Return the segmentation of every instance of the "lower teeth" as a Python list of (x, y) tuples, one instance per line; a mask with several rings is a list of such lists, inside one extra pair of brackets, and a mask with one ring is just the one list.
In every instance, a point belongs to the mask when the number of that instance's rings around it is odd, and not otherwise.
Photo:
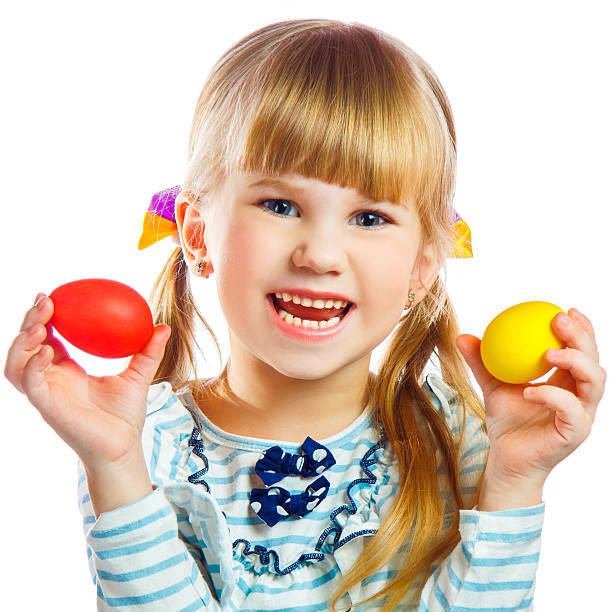
[(298, 327), (317, 329), (321, 329), (328, 328), (338, 323), (342, 317), (338, 316), (333, 317), (328, 320), (316, 321), (303, 319), (296, 317), (279, 308), (279, 316), (288, 323)]

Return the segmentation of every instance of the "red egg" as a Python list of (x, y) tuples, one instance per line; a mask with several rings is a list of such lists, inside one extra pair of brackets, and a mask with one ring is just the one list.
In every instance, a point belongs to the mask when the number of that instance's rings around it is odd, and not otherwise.
[(92, 355), (108, 358), (117, 358), (129, 356), (139, 352), (148, 344), (153, 333), (153, 321), (150, 309), (145, 299), (131, 287), (116, 281), (100, 278), (89, 278), (70, 282), (56, 288), (49, 296), (54, 305), (54, 313), (50, 321), (54, 328), (69, 342), (78, 348)]

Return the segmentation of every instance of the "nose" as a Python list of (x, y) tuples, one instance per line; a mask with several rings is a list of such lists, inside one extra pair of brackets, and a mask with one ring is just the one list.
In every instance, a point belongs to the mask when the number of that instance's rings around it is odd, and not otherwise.
[(340, 273), (346, 269), (347, 261), (347, 255), (344, 247), (336, 235), (332, 236), (330, 231), (319, 231), (309, 233), (300, 243), (293, 252), (292, 256), (292, 260), (295, 266), (299, 268), (309, 268), (318, 273), (336, 272)]

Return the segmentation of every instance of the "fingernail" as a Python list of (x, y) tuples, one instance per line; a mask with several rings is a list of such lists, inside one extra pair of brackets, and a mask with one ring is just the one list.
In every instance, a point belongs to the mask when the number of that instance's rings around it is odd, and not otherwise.
[(38, 294), (34, 305), (35, 308), (39, 306), (40, 302), (47, 296), (44, 294)]
[(559, 324), (564, 327), (566, 327), (568, 326), (570, 321), (569, 318), (566, 314), (562, 314), (559, 318)]

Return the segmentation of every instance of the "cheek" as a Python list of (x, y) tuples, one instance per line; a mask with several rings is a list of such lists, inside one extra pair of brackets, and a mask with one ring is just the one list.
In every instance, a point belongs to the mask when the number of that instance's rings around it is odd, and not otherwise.
[(224, 251), (228, 256), (232, 258), (232, 265), (244, 268), (250, 268), (259, 266), (274, 257), (275, 246), (278, 242), (270, 232), (267, 232), (264, 226), (256, 226), (246, 219), (241, 221), (237, 220), (228, 226), (227, 237)]
[(358, 254), (361, 270), (367, 270), (367, 276), (369, 280), (377, 285), (396, 285), (400, 287), (407, 283), (410, 278), (416, 254), (416, 248), (409, 244), (403, 244), (397, 241), (382, 241), (374, 247)]
[(274, 253), (274, 240), (263, 231), (261, 227), (255, 229), (252, 223), (237, 220), (226, 226), (225, 235), (220, 245), (220, 252), (221, 258), (217, 269), (219, 274), (218, 278), (221, 284), (218, 288), (220, 294), (241, 294), (244, 300), (245, 292), (254, 291), (262, 292), (269, 284), (271, 263), (276, 260)]

